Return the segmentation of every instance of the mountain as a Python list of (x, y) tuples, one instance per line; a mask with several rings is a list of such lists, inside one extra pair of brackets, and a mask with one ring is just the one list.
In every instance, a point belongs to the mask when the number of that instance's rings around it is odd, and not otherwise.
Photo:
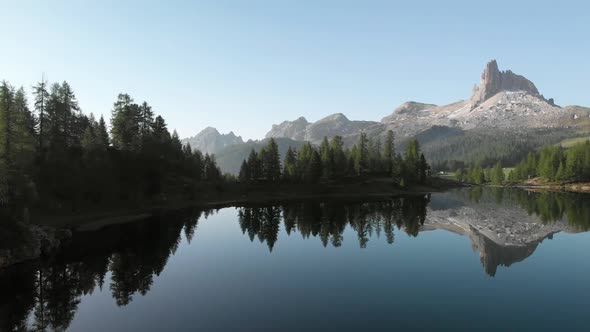
[(380, 122), (366, 121), (350, 121), (341, 113), (329, 116), (314, 123), (309, 123), (303, 118), (293, 121), (286, 121), (278, 125), (274, 125), (265, 137), (286, 137), (296, 140), (306, 140), (317, 144), (325, 136), (339, 135), (353, 142), (362, 130), (370, 136), (380, 135), (391, 128), (399, 139), (412, 137), (434, 126), (443, 126), (465, 130), (498, 128), (505, 129), (528, 129), (577, 127), (585, 129), (590, 128), (590, 109), (578, 106), (558, 107), (552, 99), (546, 99), (539, 92), (535, 84), (526, 78), (511, 71), (500, 71), (496, 59), (485, 64), (479, 84), (474, 87), (469, 98), (441, 106), (413, 101), (404, 102), (389, 115), (382, 118)]
[(479, 85), (474, 87), (470, 98), (447, 105), (441, 106), (411, 102), (403, 104), (390, 115), (380, 121), (388, 128), (404, 136), (412, 136), (435, 125), (442, 126), (457, 127), (464, 130), (496, 128), (509, 129), (556, 128), (565, 128), (571, 126), (587, 127), (590, 123), (590, 109), (578, 106), (558, 107), (552, 99), (545, 99), (531, 81), (510, 71), (500, 71), (496, 61), (492, 60), (485, 65)]
[(313, 123), (298, 121), (286, 121), (273, 127), (266, 137), (286, 137), (296, 140), (308, 140), (316, 144), (320, 142), (323, 136), (343, 135), (345, 144), (350, 146), (356, 142), (361, 132), (366, 132), (369, 137), (376, 137), (384, 134), (388, 129), (395, 133), (399, 148), (403, 148), (405, 142), (416, 136), (422, 145), (425, 155), (436, 165), (451, 160), (462, 160), (470, 163), (479, 162), (485, 163), (500, 160), (509, 163), (519, 159), (525, 153), (542, 145), (558, 143), (565, 138), (588, 135), (590, 131), (590, 108), (578, 106), (561, 107), (555, 104), (553, 99), (546, 99), (539, 91), (533, 82), (524, 77), (509, 70), (501, 72), (496, 61), (492, 60), (485, 65), (478, 85), (474, 86), (469, 97), (447, 105), (439, 105), (414, 101), (409, 101), (401, 104), (389, 115), (382, 118), (380, 122), (366, 121), (351, 121), (341, 114), (332, 115)]
[(356, 138), (361, 131), (382, 131), (382, 123), (371, 121), (351, 121), (343, 113), (336, 113), (310, 124), (305, 118), (301, 117), (293, 121), (285, 121), (278, 125), (273, 125), (271, 130), (266, 134), (266, 138), (275, 137), (284, 137), (296, 140), (308, 141), (314, 144), (319, 144), (324, 136), (331, 137), (339, 135), (343, 137), (345, 141), (352, 136)]
[(522, 91), (534, 96), (539, 97), (544, 100), (535, 86), (531, 81), (520, 75), (515, 74), (509, 70), (502, 73), (499, 69), (496, 60), (492, 60), (486, 64), (483, 72), (481, 76), (481, 80), (480, 85), (474, 87), (471, 99), (471, 103), (474, 107), (487, 100), (502, 91)]
[(293, 121), (285, 121), (278, 125), (272, 125), (272, 129), (266, 134), (265, 138), (276, 137), (284, 137), (296, 140), (304, 141), (306, 136), (306, 130), (309, 123), (304, 117), (300, 117)]
[(244, 143), (241, 137), (236, 135), (232, 132), (225, 134), (220, 134), (218, 130), (212, 127), (207, 127), (195, 136), (187, 138), (182, 140), (183, 144), (190, 144), (193, 149), (197, 149), (204, 153), (216, 154), (228, 146)]
[[(424, 153), (435, 167), (454, 161), (463, 161), (467, 163), (481, 163), (486, 166), (499, 160), (509, 164), (521, 159), (526, 153), (543, 145), (558, 143), (565, 139), (590, 135), (590, 108), (579, 106), (557, 106), (552, 98), (546, 99), (531, 80), (510, 70), (500, 71), (497, 61), (493, 60), (485, 64), (479, 83), (473, 87), (468, 98), (446, 105), (439, 105), (414, 101), (405, 102), (379, 121), (366, 121), (350, 120), (340, 112), (310, 123), (304, 117), (274, 125), (265, 137), (283, 138), (283, 151), (289, 146), (298, 147), (304, 140), (318, 145), (324, 137), (342, 136), (346, 146), (350, 147), (357, 142), (361, 131), (373, 138), (381, 136), (391, 129), (395, 134), (397, 147), (400, 151), (409, 139), (416, 137), (420, 141)], [(252, 147), (258, 148), (265, 143), (258, 141), (244, 142), (232, 133), (222, 135), (212, 128), (207, 128), (198, 135), (184, 141), (205, 152), (216, 153), (222, 169), (235, 173), (239, 168), (242, 157), (247, 155)]]

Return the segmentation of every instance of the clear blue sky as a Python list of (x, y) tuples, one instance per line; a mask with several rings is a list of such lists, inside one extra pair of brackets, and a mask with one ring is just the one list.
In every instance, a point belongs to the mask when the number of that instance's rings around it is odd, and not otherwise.
[(29, 88), (45, 73), (50, 81), (68, 81), (74, 89), (84, 112), (108, 116), (118, 92), (128, 92), (138, 101), (147, 100), (182, 137), (191, 136), (207, 126), (213, 126), (224, 132), (232, 130), (246, 138), (262, 138), (274, 123), (303, 116), (313, 121), (336, 112), (342, 112), (352, 119), (379, 120), (404, 101), (411, 100), (442, 104), (468, 97), (487, 59), (496, 58), (501, 69), (510, 69), (531, 79), (546, 97), (555, 97), (556, 103), (590, 105), (590, 5), (585, 1), (401, 1), (207, 1), (0, 1), (0, 27), (2, 32), (0, 52), (0, 78)]

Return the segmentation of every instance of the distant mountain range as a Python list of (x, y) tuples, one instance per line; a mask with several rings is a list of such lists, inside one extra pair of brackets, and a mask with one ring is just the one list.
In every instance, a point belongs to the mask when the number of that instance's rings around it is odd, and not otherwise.
[[(370, 137), (379, 137), (392, 129), (400, 146), (411, 137), (418, 138), (426, 155), (432, 162), (442, 164), (450, 160), (459, 160), (467, 162), (486, 162), (486, 158), (503, 160), (507, 162), (520, 158), (523, 153), (544, 144), (556, 143), (566, 138), (589, 135), (590, 131), (590, 108), (578, 106), (557, 106), (552, 98), (546, 99), (529, 79), (509, 71), (500, 71), (496, 61), (492, 60), (485, 65), (479, 85), (474, 86), (469, 98), (442, 106), (412, 101), (405, 102), (379, 121), (362, 121), (350, 120), (343, 114), (337, 113), (312, 123), (301, 117), (293, 121), (285, 121), (272, 127), (265, 138), (287, 138), (290, 145), (299, 146), (304, 140), (318, 145), (324, 137), (342, 136), (346, 145), (352, 146), (362, 131)], [(227, 165), (223, 160), (234, 162), (233, 158), (225, 158), (224, 153), (244, 155), (239, 149), (248, 150), (261, 142), (244, 142), (232, 132), (224, 135), (209, 127), (194, 137), (183, 140), (204, 152), (216, 154), (222, 170), (236, 172), (240, 165)]]

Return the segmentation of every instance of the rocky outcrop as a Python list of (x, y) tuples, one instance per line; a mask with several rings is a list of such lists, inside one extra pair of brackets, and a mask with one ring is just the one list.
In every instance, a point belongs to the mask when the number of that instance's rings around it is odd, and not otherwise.
[(232, 132), (226, 134), (222, 134), (216, 129), (212, 127), (207, 127), (195, 136), (183, 140), (183, 144), (190, 144), (193, 149), (197, 149), (204, 153), (214, 154), (218, 153), (226, 147), (232, 145), (244, 143), (241, 137), (236, 135)]
[(471, 99), (473, 107), (477, 106), (497, 94), (502, 91), (523, 91), (538, 97), (542, 97), (534, 84), (523, 76), (516, 74), (509, 70), (503, 72), (499, 70), (496, 60), (492, 60), (485, 65), (481, 78), (480, 85), (474, 87)]

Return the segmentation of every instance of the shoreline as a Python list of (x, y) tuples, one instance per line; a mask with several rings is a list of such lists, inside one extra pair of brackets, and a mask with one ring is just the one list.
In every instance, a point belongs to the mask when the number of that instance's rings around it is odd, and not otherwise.
[(34, 224), (48, 227), (65, 228), (75, 231), (92, 231), (111, 225), (132, 222), (148, 218), (163, 211), (176, 210), (194, 207), (216, 209), (234, 206), (253, 204), (268, 204), (296, 200), (321, 199), (348, 199), (352, 200), (365, 199), (372, 200), (405, 195), (423, 195), (436, 192), (440, 192), (462, 186), (447, 180), (436, 180), (429, 184), (413, 186), (405, 189), (393, 186), (392, 182), (377, 179), (365, 182), (331, 185), (302, 185), (297, 185), (281, 184), (270, 187), (266, 185), (256, 185), (246, 186), (238, 190), (226, 192), (219, 192), (203, 196), (194, 200), (178, 200), (162, 203), (148, 207), (141, 207), (129, 209), (115, 209), (104, 212), (93, 212), (61, 216), (57, 215), (42, 217)]
[(527, 190), (545, 190), (562, 192), (581, 193), (581, 194), (586, 193), (590, 193), (590, 183), (573, 183), (571, 184), (541, 184), (537, 185), (523, 184), (516, 185), (510, 187), (517, 188)]
[(18, 230), (18, 236), (22, 239), (10, 247), (0, 248), (0, 270), (15, 265), (36, 260), (46, 256), (50, 256), (60, 248), (64, 242), (68, 242), (74, 232), (92, 232), (108, 226), (141, 221), (166, 211), (180, 210), (190, 208), (220, 209), (231, 206), (243, 206), (251, 204), (269, 204), (294, 200), (324, 199), (377, 200), (406, 195), (423, 195), (455, 188), (462, 185), (447, 180), (434, 178), (427, 184), (401, 188), (395, 186), (390, 178), (372, 178), (347, 183), (303, 184), (234, 184), (219, 188), (215, 191), (210, 191), (192, 200), (173, 200), (129, 208), (114, 208), (66, 214), (45, 214), (41, 211), (36, 211), (31, 223), (16, 222), (13, 227)]

